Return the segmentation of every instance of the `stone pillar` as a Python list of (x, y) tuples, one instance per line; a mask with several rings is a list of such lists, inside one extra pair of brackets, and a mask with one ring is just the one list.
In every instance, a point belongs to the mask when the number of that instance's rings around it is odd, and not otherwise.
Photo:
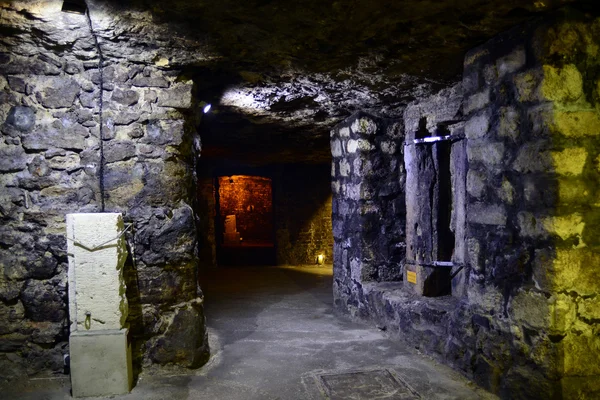
[(398, 121), (378, 119), (363, 113), (357, 113), (334, 128), (331, 133), (331, 146), (333, 158), (332, 170), (334, 255), (334, 295), (336, 306), (357, 315), (361, 312), (355, 306), (362, 290), (362, 284), (371, 281), (397, 281), (402, 279), (405, 254), (405, 216), (403, 148), (402, 124)]
[(131, 349), (127, 339), (128, 329), (126, 323), (128, 309), (123, 271), (127, 252), (123, 235), (124, 226), (121, 213), (96, 213), (94, 214), (67, 214), (67, 250), (69, 261), (68, 279), (69, 287), (69, 311), (71, 322), (70, 348), (72, 392), (74, 397), (102, 396), (128, 393), (131, 388), (132, 378)]
[[(441, 137), (450, 135), (460, 138), (463, 133), (460, 112), (463, 94), (461, 85), (456, 85), (424, 101), (412, 103), (404, 112), (405, 132), (406, 136), (404, 158), (406, 173), (406, 224), (407, 262), (405, 270), (406, 289), (420, 295), (435, 296), (453, 293), (458, 296), (462, 295), (464, 283), (464, 273), (458, 272), (453, 284), (451, 280), (451, 273), (458, 270), (464, 261), (462, 244), (464, 240), (464, 194), (465, 168), (464, 141), (443, 141), (432, 143), (415, 144), (414, 140), (429, 137)], [(457, 263), (455, 267), (434, 267), (434, 263), (440, 261)]]

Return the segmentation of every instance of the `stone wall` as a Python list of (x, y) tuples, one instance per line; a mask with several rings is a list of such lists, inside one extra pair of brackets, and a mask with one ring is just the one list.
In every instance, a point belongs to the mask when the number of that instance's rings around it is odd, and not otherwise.
[[(68, 353), (67, 268), (65, 213), (101, 212), (99, 102), (101, 77), (95, 47), (84, 18), (70, 21), (82, 25), (67, 32), (76, 32), (77, 40), (49, 49), (35, 33), (57, 35), (65, 18), (58, 7), (43, 25), (33, 13), (28, 20), (11, 8), (3, 11), (1, 23), (5, 26), (30, 26), (22, 31), (23, 42), (9, 38), (0, 42), (0, 287), (0, 378), (4, 379), (63, 369), (63, 354)], [(107, 212), (123, 212), (126, 223), (133, 224), (128, 240), (133, 258), (129, 261), (127, 294), (130, 306), (130, 324), (137, 353), (147, 361), (197, 366), (207, 358), (207, 346), (201, 297), (196, 280), (197, 263), (195, 215), (190, 206), (194, 193), (194, 175), (190, 166), (193, 155), (193, 119), (187, 110), (192, 107), (191, 82), (180, 79), (177, 71), (156, 66), (149, 60), (109, 59), (105, 60), (103, 74), (104, 195)]]
[(469, 168), (467, 177), (468, 201), (467, 246), (469, 255), (471, 284), (468, 290), (468, 297), (473, 311), (486, 316), (483, 332), (473, 337), (474, 343), (486, 336), (491, 339), (474, 360), (477, 369), (490, 371), (489, 376), (480, 378), (480, 383), (497, 391), (519, 389), (520, 395), (572, 398), (600, 391), (600, 370), (596, 361), (600, 355), (599, 325), (590, 313), (593, 300), (600, 290), (598, 248), (596, 221), (600, 212), (594, 199), (599, 190), (597, 162), (599, 152), (600, 116), (599, 90), (600, 72), (599, 44), (600, 20), (592, 20), (576, 15), (558, 15), (553, 19), (537, 25), (515, 29), (466, 54), (464, 79), (467, 150)]
[[(464, 120), (466, 170), (465, 187), (466, 217), (462, 247), (464, 289), (457, 296), (423, 297), (405, 282), (374, 282), (368, 272), (376, 270), (377, 263), (351, 261), (350, 252), (376, 245), (376, 241), (349, 248), (369, 221), (363, 220), (360, 211), (347, 214), (358, 221), (352, 224), (337, 216), (339, 204), (366, 204), (370, 192), (363, 189), (364, 180), (339, 176), (339, 186), (334, 186), (335, 281), (334, 290), (337, 308), (357, 318), (370, 319), (412, 345), (463, 372), (484, 387), (508, 399), (533, 398), (597, 398), (600, 392), (598, 362), (600, 351), (597, 296), (600, 289), (599, 278), (597, 206), (600, 117), (599, 21), (567, 11), (524, 27), (518, 27), (469, 52), (465, 57), (462, 108), (456, 115)], [(344, 147), (335, 142), (344, 135), (348, 141), (347, 122), (335, 129), (332, 144), (335, 168), (349, 169)], [(437, 102), (433, 114), (444, 114), (452, 95), (425, 100), (426, 108)], [(405, 113), (406, 132), (411, 132), (411, 116)], [(374, 207), (373, 214), (385, 215), (385, 211)]]
[(402, 279), (406, 248), (405, 243), (406, 210), (405, 197), (405, 172), (403, 160), (403, 126), (398, 122), (376, 118), (363, 113), (356, 113), (331, 130), (331, 146), (333, 158), (332, 169), (334, 257), (334, 299), (337, 307), (348, 308), (351, 313), (359, 313), (361, 298), (361, 284), (368, 282), (396, 281)]
[(288, 265), (315, 264), (317, 255), (323, 254), (325, 263), (332, 264), (333, 237), (331, 227), (331, 204), (330, 165), (300, 165), (290, 164), (278, 167), (274, 180), (275, 200), (276, 246), (278, 264)]

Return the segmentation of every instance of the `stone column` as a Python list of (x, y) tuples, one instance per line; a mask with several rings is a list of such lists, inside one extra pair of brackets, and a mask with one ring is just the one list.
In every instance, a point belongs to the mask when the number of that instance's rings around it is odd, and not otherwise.
[(402, 144), (403, 138), (400, 122), (375, 118), (364, 113), (357, 113), (334, 128), (331, 133), (331, 146), (333, 158), (332, 171), (334, 255), (334, 295), (336, 306), (358, 316), (361, 311), (355, 308), (362, 293), (362, 284), (368, 282), (401, 280), (405, 255), (405, 211), (404, 188), (405, 181)]

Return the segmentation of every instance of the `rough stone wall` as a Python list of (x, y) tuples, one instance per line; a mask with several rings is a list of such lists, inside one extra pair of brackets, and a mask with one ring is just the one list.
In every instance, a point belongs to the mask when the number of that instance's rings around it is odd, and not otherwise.
[(361, 284), (371, 281), (394, 281), (402, 279), (405, 255), (405, 240), (406, 210), (404, 190), (405, 186), (405, 173), (403, 159), (403, 131), (401, 122), (379, 119), (363, 113), (356, 113), (331, 130), (331, 146), (333, 158), (332, 169), (334, 257), (334, 297), (336, 306), (351, 309), (350, 313), (356, 313), (361, 301)]
[[(53, 47), (40, 39), (45, 34), (58, 38), (66, 17), (58, 9), (42, 23), (36, 14), (6, 8), (0, 18), (3, 26), (18, 26), (19, 39), (7, 37), (0, 41), (0, 294), (0, 377), (6, 379), (46, 371), (60, 371), (63, 367), (62, 357), (67, 351), (68, 328), (66, 274), (67, 270), (65, 213), (100, 212), (99, 165), (99, 92), (100, 76), (96, 51), (84, 17), (68, 22), (75, 39)], [(206, 358), (207, 348), (201, 297), (196, 280), (197, 262), (195, 216), (190, 206), (194, 191), (194, 180), (190, 162), (193, 152), (191, 119), (186, 110), (191, 107), (191, 83), (179, 80), (177, 71), (161, 68), (142, 58), (134, 63), (124, 59), (106, 59), (104, 66), (103, 120), (105, 168), (104, 175), (106, 211), (124, 213), (126, 222), (134, 224), (128, 239), (134, 256), (129, 264), (127, 294), (130, 306), (130, 322), (138, 354), (153, 362), (197, 366)]]
[[(464, 75), (467, 151), (469, 166), (467, 178), (468, 200), (467, 244), (472, 282), (467, 292), (474, 312), (486, 315), (483, 327), (467, 344), (482, 350), (474, 361), (477, 369), (491, 372), (480, 380), (482, 384), (497, 391), (518, 389), (522, 396), (578, 398), (600, 392), (600, 340), (595, 299), (600, 289), (600, 261), (598, 257), (598, 208), (595, 200), (599, 189), (598, 165), (600, 124), (600, 63), (599, 44), (600, 22), (575, 15), (562, 15), (539, 25), (516, 29), (466, 54)], [(487, 336), (488, 344), (480, 347), (477, 342)]]
[[(334, 259), (336, 306), (353, 316), (371, 319), (423, 351), (455, 367), (484, 387), (508, 399), (533, 398), (545, 399), (598, 398), (600, 391), (598, 361), (600, 350), (597, 295), (600, 288), (598, 250), (598, 172), (600, 120), (600, 80), (599, 53), (600, 21), (567, 12), (527, 26), (516, 28), (469, 52), (465, 58), (463, 112), (467, 162), (466, 191), (465, 271), (465, 290), (460, 297), (424, 298), (405, 287), (408, 283), (372, 283), (348, 262), (343, 244), (353, 242), (356, 233), (350, 229), (361, 224), (334, 225), (336, 253)], [(344, 179), (336, 192), (341, 199), (363, 183)], [(352, 282), (338, 279), (347, 268), (356, 273)], [(438, 113), (443, 113), (447, 102), (441, 101)], [(342, 149), (332, 140), (332, 152)], [(376, 264), (363, 265), (362, 270), (373, 268)], [(334, 131), (338, 132), (347, 127), (343, 124)]]
[[(273, 192), (271, 179), (257, 176), (236, 175), (219, 178), (219, 209), (222, 227), (224, 225), (226, 215), (236, 215), (236, 228), (243, 240), (249, 242), (273, 242)], [(222, 242), (222, 237), (216, 239)]]
[(317, 255), (323, 254), (325, 263), (332, 264), (333, 256), (333, 237), (331, 225), (331, 192), (330, 165), (300, 165), (290, 164), (279, 167), (274, 179), (275, 201), (275, 211), (277, 264), (292, 265), (315, 264)]

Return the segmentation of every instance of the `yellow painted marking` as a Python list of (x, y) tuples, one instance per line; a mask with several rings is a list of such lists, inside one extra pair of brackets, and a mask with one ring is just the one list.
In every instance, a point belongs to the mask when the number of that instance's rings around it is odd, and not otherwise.
[(407, 272), (407, 281), (411, 283), (416, 284), (417, 282), (417, 277), (416, 272), (408, 271)]

